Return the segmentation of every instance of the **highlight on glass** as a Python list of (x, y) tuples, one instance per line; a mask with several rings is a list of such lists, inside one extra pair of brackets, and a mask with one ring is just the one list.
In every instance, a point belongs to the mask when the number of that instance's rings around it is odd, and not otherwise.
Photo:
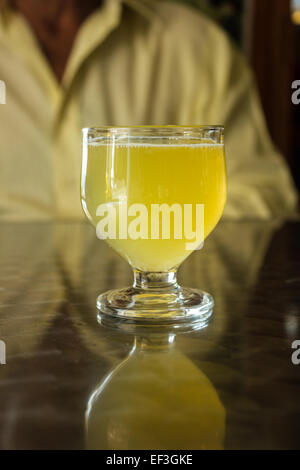
[(193, 323), (199, 327), (206, 326), (213, 311), (214, 302), (211, 295), (202, 291), (179, 286), (176, 277), (178, 267), (192, 252), (203, 247), (204, 241), (220, 220), (225, 206), (227, 190), (223, 127), (217, 126), (184, 127), (180, 126), (140, 126), (136, 127), (108, 127), (83, 129), (83, 151), (81, 185), (81, 201), (85, 213), (95, 228), (98, 238), (103, 239), (133, 267), (134, 281), (132, 287), (107, 292), (100, 295), (97, 300), (99, 319), (102, 323), (156, 325), (173, 325), (178, 328)]

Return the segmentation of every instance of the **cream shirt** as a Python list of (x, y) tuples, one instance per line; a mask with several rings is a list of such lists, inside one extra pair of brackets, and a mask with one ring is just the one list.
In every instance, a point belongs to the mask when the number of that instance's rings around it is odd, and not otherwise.
[(224, 124), (228, 174), (228, 201), (224, 215), (233, 218), (269, 218), (293, 213), (296, 203), (296, 193), (285, 162), (275, 149), (269, 137), (251, 73), (244, 60), (231, 44), (224, 33), (209, 19), (180, 4), (163, 1), (106, 0), (104, 5), (87, 18), (78, 34), (61, 84), (58, 83), (29, 25), (18, 12), (3, 11), (0, 23), (0, 79), (6, 83), (6, 104), (0, 104), (0, 220), (75, 219), (84, 217), (80, 202), (81, 128), (91, 126), (165, 124), (189, 125)]

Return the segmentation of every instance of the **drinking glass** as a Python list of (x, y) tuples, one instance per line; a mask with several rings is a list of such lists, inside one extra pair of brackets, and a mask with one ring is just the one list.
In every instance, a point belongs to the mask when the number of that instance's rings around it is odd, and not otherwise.
[(135, 127), (104, 127), (83, 129), (83, 150), (81, 188), (81, 201), (85, 213), (96, 229), (97, 236), (105, 241), (133, 267), (134, 281), (132, 287), (108, 291), (97, 298), (98, 318), (102, 323), (156, 325), (173, 325), (178, 328), (193, 323), (204, 327), (212, 315), (214, 303), (212, 296), (197, 289), (184, 288), (178, 285), (176, 276), (178, 267), (193, 251), (202, 247), (205, 239), (216, 226), (222, 215), (226, 200), (226, 170), (224, 148), (224, 128), (219, 126), (193, 126), (189, 127), (175, 126), (139, 126)]

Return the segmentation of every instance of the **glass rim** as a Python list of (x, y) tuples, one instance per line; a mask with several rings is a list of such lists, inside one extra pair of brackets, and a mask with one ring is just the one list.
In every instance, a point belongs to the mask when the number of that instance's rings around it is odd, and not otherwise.
[(144, 130), (148, 131), (152, 129), (156, 130), (167, 131), (178, 130), (195, 131), (198, 129), (202, 131), (219, 131), (224, 132), (224, 125), (133, 125), (131, 126), (101, 126), (83, 127), (81, 131), (85, 133), (94, 132), (107, 132), (111, 131), (115, 133), (127, 131), (134, 131), (132, 130), (142, 131)]

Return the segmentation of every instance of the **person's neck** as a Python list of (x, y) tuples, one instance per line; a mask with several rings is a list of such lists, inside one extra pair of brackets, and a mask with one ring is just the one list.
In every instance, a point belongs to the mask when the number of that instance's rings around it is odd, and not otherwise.
[(88, 16), (101, 5), (102, 0), (52, 0), (47, 2), (42, 0), (13, 0), (13, 7), (22, 13), (32, 28), (40, 44), (42, 49), (48, 60), (58, 81), (62, 80), (65, 68), (76, 36), (81, 25)]

